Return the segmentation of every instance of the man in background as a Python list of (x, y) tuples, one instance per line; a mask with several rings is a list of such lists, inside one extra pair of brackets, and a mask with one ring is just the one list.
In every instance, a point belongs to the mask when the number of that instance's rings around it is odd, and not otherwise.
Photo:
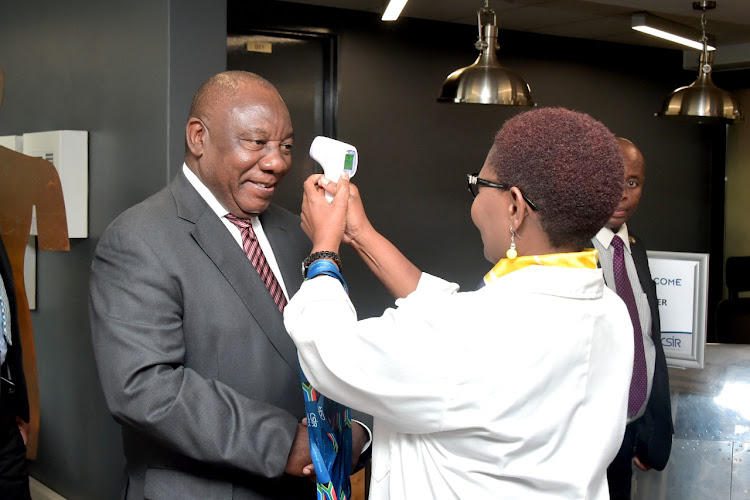
[[(70, 250), (64, 197), (58, 171), (52, 163), (42, 158), (31, 156), (0, 146), (0, 232), (4, 239), (5, 250), (14, 276), (16, 311), (15, 319), (23, 347), (23, 363), (25, 378), (25, 396), (28, 407), (26, 442), (27, 459), (36, 459), (40, 425), (40, 400), (35, 341), (24, 276), (25, 259), (32, 223), (32, 214), (35, 213), (37, 231), (36, 242), (39, 250)], [(0, 67), (0, 106), (3, 100), (4, 74)]]
[[(16, 301), (15, 287), (11, 263), (2, 236), (3, 232), (0, 226), (0, 496), (9, 500), (25, 500), (30, 498), (26, 456), (27, 451), (26, 447), (30, 417), (29, 403), (23, 367), (19, 320)], [(5, 76), (0, 66), (0, 107), (3, 100)]]
[(0, 497), (9, 500), (25, 500), (30, 499), (29, 483), (26, 456), (26, 449), (29, 415), (29, 406), (22, 362), (22, 354), (13, 277), (11, 266), (2, 237), (0, 235)]
[(667, 366), (661, 340), (660, 322), (655, 285), (651, 277), (644, 245), (629, 229), (626, 222), (638, 209), (645, 177), (645, 161), (637, 147), (628, 139), (618, 138), (625, 165), (625, 187), (620, 203), (607, 224), (592, 241), (597, 250), (607, 286), (619, 294), (628, 307), (634, 330), (634, 364), (628, 408), (628, 423), (620, 450), (608, 469), (608, 480), (611, 499), (631, 499), (632, 464), (645, 471), (650, 469), (663, 470), (670, 455), (673, 431)]
[[(315, 484), (304, 471), (311, 462), (300, 374), (295, 346), (284, 328), (282, 309), (302, 283), (301, 262), (310, 253), (311, 243), (302, 230), (299, 217), (270, 203), (276, 190), (291, 166), (293, 131), (288, 109), (272, 84), (255, 74), (238, 71), (217, 74), (201, 86), (193, 100), (186, 128), (186, 154), (182, 170), (165, 189), (119, 216), (102, 235), (91, 268), (90, 311), (94, 350), (105, 398), (112, 414), (122, 427), (127, 479), (125, 499), (162, 498), (307, 499), (315, 497)], [(354, 424), (353, 454), (355, 462), (366, 440), (366, 431)]]

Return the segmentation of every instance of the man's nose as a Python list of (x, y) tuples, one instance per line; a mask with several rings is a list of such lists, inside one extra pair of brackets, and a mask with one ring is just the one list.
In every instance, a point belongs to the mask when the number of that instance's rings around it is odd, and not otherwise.
[(288, 165), (279, 147), (277, 146), (269, 146), (265, 154), (259, 163), (263, 170), (274, 171), (282, 171), (287, 169)]

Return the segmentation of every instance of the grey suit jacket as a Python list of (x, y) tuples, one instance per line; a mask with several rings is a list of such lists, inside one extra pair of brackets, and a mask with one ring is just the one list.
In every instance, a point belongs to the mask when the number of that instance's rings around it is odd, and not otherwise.
[[(308, 480), (285, 476), (283, 472), (297, 424), (305, 416), (296, 350), (283, 325), (282, 317), (262, 281), (233, 237), (181, 172), (165, 189), (119, 216), (102, 235), (94, 255), (90, 286), (90, 316), (94, 350), (105, 399), (114, 418), (122, 426), (127, 482), (123, 497), (129, 499), (255, 499), (314, 498), (314, 485)], [(301, 229), (298, 217), (273, 204), (260, 216), (289, 293), (294, 295), (301, 283), (300, 263), (310, 250), (310, 242)]]

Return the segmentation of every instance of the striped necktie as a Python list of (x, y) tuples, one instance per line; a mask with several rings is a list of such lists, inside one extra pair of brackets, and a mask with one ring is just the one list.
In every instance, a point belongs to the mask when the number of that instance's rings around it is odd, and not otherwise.
[(280, 312), (282, 312), (287, 303), (286, 298), (280, 285), (270, 267), (263, 253), (256, 236), (250, 219), (241, 219), (231, 214), (227, 214), (225, 217), (236, 226), (240, 229), (243, 249), (269, 291)]
[[(352, 453), (352, 428), (350, 409), (326, 397), (315, 390), (300, 369), (300, 373), (306, 412), (308, 416), (308, 434), (311, 454), (316, 472), (317, 499), (322, 500), (348, 500), (351, 494), (351, 486), (350, 481)], [(281, 313), (288, 302), (263, 253), (249, 219), (242, 219), (227, 213), (226, 218), (241, 230), (242, 246), (248, 258), (257, 271)]]

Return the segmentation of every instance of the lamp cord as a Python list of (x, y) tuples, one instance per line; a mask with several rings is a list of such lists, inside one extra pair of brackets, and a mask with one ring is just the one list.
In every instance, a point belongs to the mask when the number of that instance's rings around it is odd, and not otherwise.
[(704, 4), (702, 9), (701, 20), (702, 33), (703, 53), (703, 59), (702, 57), (704, 63), (702, 69), (703, 73), (707, 74), (711, 72), (711, 66), (708, 62), (708, 53), (707, 46), (708, 40), (706, 32), (706, 9)]

